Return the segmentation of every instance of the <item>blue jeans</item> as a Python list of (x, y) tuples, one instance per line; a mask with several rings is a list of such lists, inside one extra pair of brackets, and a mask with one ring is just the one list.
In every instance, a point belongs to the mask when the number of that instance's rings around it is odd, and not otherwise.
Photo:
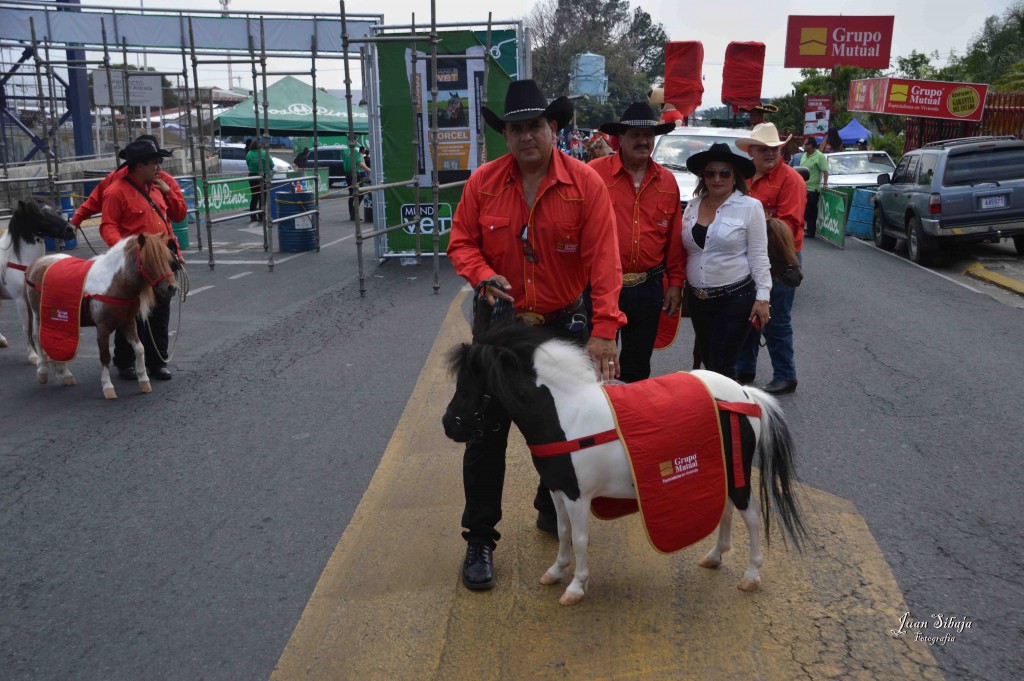
[[(736, 368), (737, 374), (755, 374), (761, 335), (766, 339), (766, 343), (773, 369), (773, 380), (782, 381), (796, 381), (797, 377), (794, 353), (792, 317), (792, 311), (795, 295), (795, 288), (788, 286), (777, 279), (773, 279), (770, 297), (771, 309), (771, 320), (760, 334), (752, 331), (740, 353)], [(798, 258), (802, 264), (802, 254), (798, 254)]]

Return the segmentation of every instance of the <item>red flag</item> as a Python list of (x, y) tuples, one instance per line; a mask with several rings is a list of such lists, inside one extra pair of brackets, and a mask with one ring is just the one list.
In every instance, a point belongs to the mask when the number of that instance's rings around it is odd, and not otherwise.
[(665, 44), (665, 77), (664, 98), (666, 102), (672, 104), (684, 116), (689, 116), (701, 105), (704, 88), (702, 78), (703, 47), (700, 41), (673, 41)]
[(765, 44), (758, 42), (731, 42), (727, 47), (723, 71), (722, 102), (730, 105), (735, 109), (748, 110), (760, 103), (765, 55)]

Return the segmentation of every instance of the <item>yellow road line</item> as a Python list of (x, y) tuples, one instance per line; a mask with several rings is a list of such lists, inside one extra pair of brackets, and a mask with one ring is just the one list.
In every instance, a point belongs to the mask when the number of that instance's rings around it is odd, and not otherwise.
[(524, 443), (514, 429), (508, 453), (501, 541), (495, 555), (498, 586), (490, 592), (468, 592), (457, 579), (464, 548), (459, 526), (462, 508), (461, 447), (445, 439), (439, 421), (454, 387), (444, 367), (444, 354), (452, 345), (468, 340), (469, 329), (461, 313), (465, 292), (455, 299), (380, 465), (326, 567), (274, 671), (273, 679), (388, 679), (550, 679), (891, 678), (942, 679), (927, 645), (888, 634), (908, 609), (893, 576), (862, 518), (848, 501), (802, 486), (804, 512), (814, 541), (803, 554), (784, 550), (777, 535), (765, 560), (762, 590), (751, 595), (735, 588), (747, 561), (746, 532), (738, 515), (734, 524), (734, 548), (719, 571), (696, 566), (713, 539), (667, 557), (651, 550), (636, 517), (609, 522), (592, 521), (591, 588), (583, 604), (566, 609), (556, 602), (562, 588), (541, 586), (537, 580), (554, 559), (556, 543), (533, 528), (532, 498), (537, 479)]
[(976, 279), (987, 282), (1019, 295), (1024, 295), (1024, 282), (1006, 276), (992, 271), (979, 263), (975, 263), (964, 269), (964, 274)]

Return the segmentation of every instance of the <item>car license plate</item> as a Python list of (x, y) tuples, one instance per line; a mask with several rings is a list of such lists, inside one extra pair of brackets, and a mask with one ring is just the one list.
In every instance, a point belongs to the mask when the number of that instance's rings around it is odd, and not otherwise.
[(997, 196), (981, 197), (980, 209), (983, 210), (1003, 208), (1007, 206), (1006, 195), (999, 195)]

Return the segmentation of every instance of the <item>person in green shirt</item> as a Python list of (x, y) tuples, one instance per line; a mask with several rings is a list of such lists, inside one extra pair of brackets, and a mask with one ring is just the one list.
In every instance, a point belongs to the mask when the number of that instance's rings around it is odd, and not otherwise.
[(805, 235), (810, 238), (814, 238), (816, 231), (816, 224), (818, 208), (819, 192), (828, 188), (828, 159), (819, 149), (814, 137), (808, 137), (805, 141), (803, 147), (805, 153), (798, 165), (809, 170), (809, 178), (806, 183), (807, 193), (807, 201), (805, 209)]
[(263, 212), (254, 213), (261, 208), (264, 178), (267, 166), (267, 152), (259, 140), (247, 140), (246, 153), (245, 158), (250, 179), (249, 180), (251, 195), (249, 211), (254, 214), (250, 216), (253, 221), (263, 222)]

